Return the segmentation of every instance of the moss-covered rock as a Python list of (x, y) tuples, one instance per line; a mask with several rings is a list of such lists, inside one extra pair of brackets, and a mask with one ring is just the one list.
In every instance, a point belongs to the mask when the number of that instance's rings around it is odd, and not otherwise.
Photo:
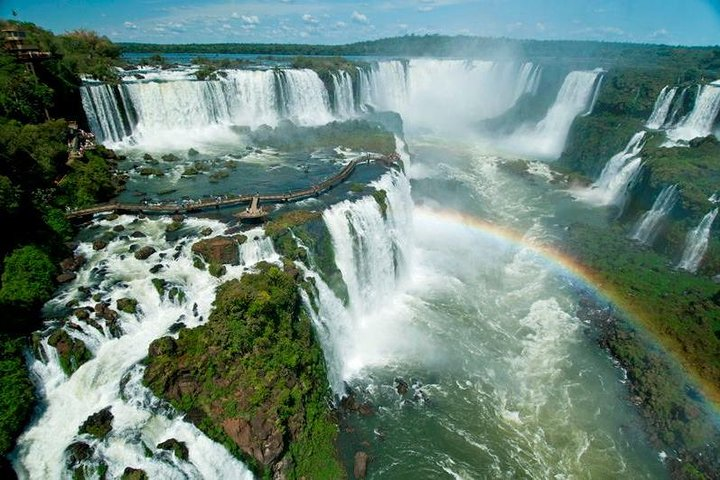
[(201, 240), (192, 245), (192, 252), (200, 256), (208, 263), (239, 265), (240, 261), (239, 251), (238, 247), (248, 239), (243, 235), (235, 235), (233, 236), (219, 236)]
[(48, 337), (48, 344), (56, 349), (59, 358), (60, 366), (67, 375), (71, 375), (84, 363), (92, 358), (92, 354), (87, 348), (83, 341), (70, 336), (64, 329), (57, 329)]
[(224, 276), (227, 270), (225, 265), (219, 263), (211, 262), (208, 267), (208, 272), (213, 276), (218, 278)]
[(328, 388), (322, 351), (315, 339), (311, 323), (303, 311), (293, 276), (274, 266), (260, 263), (258, 274), (248, 274), (224, 284), (218, 289), (213, 311), (207, 324), (193, 329), (182, 329), (173, 348), (153, 342), (144, 381), (155, 394), (169, 401), (210, 437), (224, 444), (234, 453), (247, 461), (258, 474), (269, 475), (280, 461), (290, 457), (293, 462), (284, 462), (286, 478), (342, 478), (344, 473), (336, 458), (334, 442), (338, 431), (327, 405)]
[(114, 417), (111, 411), (111, 407), (107, 407), (98, 412), (89, 416), (81, 426), (78, 431), (79, 434), (87, 434), (99, 439), (104, 439), (112, 429), (112, 424)]
[(116, 305), (118, 310), (126, 313), (133, 314), (137, 313), (137, 305), (138, 303), (136, 299), (130, 298), (122, 298), (117, 300)]
[(189, 454), (188, 449), (185, 443), (177, 440), (173, 438), (171, 438), (158, 444), (156, 448), (170, 451), (174, 453), (176, 457), (187, 462)]
[(121, 477), (120, 476), (121, 480), (148, 480), (148, 476), (144, 470), (130, 467), (126, 467)]

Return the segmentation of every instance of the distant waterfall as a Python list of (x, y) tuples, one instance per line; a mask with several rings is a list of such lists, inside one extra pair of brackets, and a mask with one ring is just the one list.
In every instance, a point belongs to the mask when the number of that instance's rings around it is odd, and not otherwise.
[(668, 138), (675, 142), (692, 140), (692, 139), (709, 135), (713, 132), (714, 125), (720, 111), (720, 80), (702, 87), (695, 101), (695, 105), (689, 115), (683, 119), (674, 127), (667, 132)]
[(614, 155), (606, 164), (599, 177), (589, 188), (574, 192), (576, 198), (601, 206), (613, 205), (620, 206), (624, 205), (627, 189), (639, 171), (642, 161), (639, 155), (644, 145), (645, 132), (641, 131), (634, 135), (623, 150)]
[[(369, 195), (355, 201), (344, 200), (324, 212), (323, 219), (331, 236), (336, 263), (348, 292), (348, 301), (345, 305), (323, 281), (320, 276), (310, 272), (316, 286), (316, 302), (306, 301), (320, 333), (328, 360), (331, 385), (337, 394), (343, 394), (343, 381), (358, 373), (361, 368), (382, 358), (383, 342), (393, 343), (392, 335), (384, 336), (390, 327), (383, 324), (380, 313), (387, 309), (402, 286), (412, 248), (412, 203), (409, 180), (402, 173), (393, 171), (388, 173), (372, 185), (387, 192), (387, 209), (384, 215), (376, 199)], [(317, 303), (317, 310), (311, 306)]]
[(690, 272), (696, 272), (708, 247), (710, 233), (712, 225), (718, 213), (718, 208), (715, 208), (703, 217), (699, 225), (688, 234), (682, 258), (677, 267), (677, 268), (686, 270)]
[(468, 126), (479, 120), (495, 117), (507, 111), (524, 94), (534, 95), (537, 91), (542, 72), (540, 67), (531, 63), (422, 59), (413, 59), (408, 62), (394, 61), (381, 61), (367, 69), (360, 69), (359, 74), (358, 96), (360, 105), (369, 105), (377, 109), (398, 111), (409, 126), (435, 130), (447, 129), (451, 130)]
[(334, 110), (336, 115), (341, 118), (347, 118), (353, 116), (356, 112), (352, 78), (349, 73), (343, 70), (337, 72), (332, 74), (334, 94)]
[(596, 84), (590, 105), (588, 109), (582, 116), (587, 116), (591, 115), (597, 102), (602, 84), (605, 77), (601, 75), (599, 79)]
[(670, 108), (677, 92), (677, 88), (670, 88), (669, 86), (665, 86), (659, 94), (654, 106), (653, 111), (646, 124), (647, 129), (659, 129), (664, 126), (670, 111)]
[(543, 119), (535, 125), (521, 127), (504, 142), (510, 150), (531, 156), (552, 159), (558, 158), (563, 151), (570, 128), (575, 117), (591, 110), (591, 105), (602, 78), (601, 70), (593, 71), (573, 71), (567, 75), (556, 97), (555, 101)]
[(675, 205), (679, 197), (679, 194), (677, 185), (671, 185), (664, 188), (655, 200), (651, 209), (643, 214), (639, 220), (635, 228), (631, 237), (641, 243), (648, 245), (653, 243), (660, 228), (661, 222), (669, 213)]
[(281, 118), (288, 118), (302, 125), (315, 125), (327, 123), (333, 119), (327, 89), (313, 70), (288, 70), (277, 71), (231, 70), (224, 72), (226, 77), (212, 81), (196, 81), (182, 76), (179, 80), (175, 72), (160, 72), (153, 81), (126, 81), (117, 86), (90, 84), (81, 87), (83, 103), (91, 128), (103, 143), (117, 143), (129, 137), (140, 138), (172, 134), (177, 135), (213, 125), (244, 125), (255, 127), (263, 124), (276, 125)]

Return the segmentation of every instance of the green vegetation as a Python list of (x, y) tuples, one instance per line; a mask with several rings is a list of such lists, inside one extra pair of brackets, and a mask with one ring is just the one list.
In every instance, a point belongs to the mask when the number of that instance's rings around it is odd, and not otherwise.
[(311, 323), (302, 309), (295, 279), (292, 275), (268, 264), (260, 264), (258, 274), (246, 274), (239, 280), (232, 280), (220, 286), (208, 324), (196, 328), (182, 330), (177, 341), (167, 336), (156, 341), (150, 346), (145, 382), (155, 394), (169, 401), (210, 437), (222, 443), (249, 463), (257, 473), (269, 477), (272, 467), (280, 462), (287, 478), (343, 478), (343, 470), (336, 458), (334, 445), (337, 429), (327, 405), (328, 390), (323, 355), (314, 335)]
[(0, 455), (6, 455), (14, 446), (15, 439), (22, 430), (32, 411), (34, 400), (34, 392), (22, 356), (22, 349), (26, 340), (0, 335)]
[(333, 122), (323, 126), (313, 127), (299, 127), (287, 121), (281, 122), (276, 128), (266, 127), (261, 127), (248, 134), (255, 145), (266, 146), (288, 151), (311, 151), (323, 148), (331, 148), (342, 146), (357, 151), (373, 152), (388, 155), (395, 151), (395, 137), (379, 123), (362, 120), (351, 120), (343, 122)]

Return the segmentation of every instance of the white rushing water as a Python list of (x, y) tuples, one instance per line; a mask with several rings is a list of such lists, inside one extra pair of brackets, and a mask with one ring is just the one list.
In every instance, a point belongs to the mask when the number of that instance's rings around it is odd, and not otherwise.
[(692, 272), (696, 272), (701, 263), (708, 246), (712, 225), (718, 213), (718, 208), (715, 208), (705, 215), (697, 227), (688, 233), (682, 257), (676, 268)]
[[(401, 292), (412, 252), (412, 205), (409, 182), (403, 173), (391, 171), (370, 185), (387, 193), (387, 209), (385, 215), (375, 198), (367, 196), (355, 201), (346, 200), (331, 207), (323, 213), (324, 222), (331, 236), (336, 264), (347, 291), (347, 303), (343, 302), (318, 275), (312, 273), (317, 289), (317, 311), (307, 304), (321, 337), (329, 368), (331, 386), (336, 394), (342, 395), (344, 391), (343, 382), (352, 378), (369, 365), (384, 364), (386, 351), (395, 351), (402, 331), (401, 325), (383, 324), (378, 314), (382, 310), (392, 309), (392, 299)], [(382, 338), (377, 337), (383, 331)]]
[[(43, 348), (49, 361), (34, 360), (30, 367), (40, 386), (39, 394), (43, 407), (38, 416), (19, 439), (13, 463), (21, 479), (71, 478), (65, 469), (67, 446), (76, 441), (83, 441), (92, 446), (94, 453), (83, 465), (107, 464), (109, 478), (119, 478), (125, 467), (141, 468), (152, 478), (176, 479), (203, 478), (251, 479), (253, 474), (221, 445), (210, 440), (190, 423), (186, 422), (142, 385), (143, 367), (141, 363), (152, 341), (169, 333), (172, 326), (181, 323), (191, 328), (207, 321), (216, 288), (223, 281), (238, 276), (259, 260), (277, 261), (278, 256), (260, 230), (249, 232), (251, 239), (242, 246), (243, 266), (228, 267), (228, 274), (222, 280), (194, 267), (191, 246), (200, 230), (210, 227), (215, 235), (226, 229), (223, 223), (208, 220), (186, 219), (184, 228), (186, 235), (177, 242), (166, 241), (165, 228), (170, 219), (144, 220), (125, 215), (111, 221), (97, 219), (95, 223), (103, 232), (122, 225), (126, 232), (141, 232), (144, 238), (118, 237), (101, 251), (95, 251), (90, 243), (81, 243), (76, 252), (87, 257), (87, 262), (74, 281), (49, 303), (49, 307), (58, 307), (73, 299), (79, 300), (76, 308), (91, 309), (97, 302), (88, 296), (96, 295), (114, 309), (119, 298), (135, 298), (138, 302), (138, 314), (119, 313), (118, 326), (120, 335), (113, 335), (108, 323), (92, 314), (87, 321), (72, 317), (61, 327), (72, 337), (84, 341), (93, 356), (68, 378), (61, 369), (56, 351), (43, 340)], [(109, 406), (114, 417), (111, 433), (102, 441), (78, 433), (78, 428), (88, 417)], [(185, 442), (189, 451), (189, 461), (184, 461), (155, 447), (169, 437)], [(162, 299), (150, 281), (153, 276), (166, 280), (169, 286), (178, 286), (186, 297), (170, 299), (167, 292)], [(153, 246), (157, 251), (147, 260), (137, 260), (130, 251), (133, 244)], [(162, 265), (161, 270), (153, 275), (147, 272), (154, 265)], [(146, 455), (146, 446), (153, 455)]]
[(692, 110), (689, 115), (678, 122), (677, 125), (667, 131), (668, 138), (673, 142), (685, 142), (699, 137), (703, 137), (712, 134), (720, 109), (720, 80), (701, 87)]
[(639, 155), (644, 145), (645, 131), (641, 131), (634, 135), (623, 150), (614, 155), (605, 165), (599, 177), (590, 187), (573, 191), (573, 195), (578, 199), (600, 206), (614, 205), (622, 207), (626, 199), (627, 190), (642, 166), (642, 161)]
[(646, 124), (647, 129), (659, 129), (663, 127), (667, 121), (671, 106), (677, 92), (677, 88), (673, 87), (665, 86), (661, 91), (657, 98), (652, 112)]
[(334, 93), (334, 110), (337, 117), (342, 118), (348, 118), (354, 116), (356, 112), (352, 78), (349, 73), (343, 70), (341, 70), (332, 74)]
[(631, 237), (641, 243), (648, 245), (652, 244), (658, 233), (662, 221), (671, 211), (679, 198), (679, 191), (677, 185), (673, 184), (663, 188), (650, 209), (642, 215), (634, 229)]
[(548, 111), (544, 118), (534, 125), (525, 125), (516, 130), (510, 137), (502, 142), (505, 148), (518, 154), (547, 159), (557, 159), (563, 151), (568, 134), (573, 121), (578, 115), (590, 112), (602, 77), (602, 70), (592, 71), (573, 71), (567, 75), (556, 97), (555, 101)]

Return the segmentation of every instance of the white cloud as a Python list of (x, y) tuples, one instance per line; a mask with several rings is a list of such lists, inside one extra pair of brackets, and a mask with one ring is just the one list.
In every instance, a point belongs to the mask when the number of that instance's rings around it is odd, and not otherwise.
[(544, 32), (546, 29), (546, 25), (542, 22), (537, 22), (536, 25), (536, 29), (540, 32)]
[(662, 29), (657, 30), (650, 35), (650, 38), (654, 39), (665, 38), (669, 36), (670, 32), (666, 29), (664, 28), (660, 28)]
[(306, 13), (302, 16), (302, 20), (307, 23), (312, 24), (317, 24), (318, 22), (317, 18), (316, 18), (311, 15)]
[(137, 29), (137, 25), (135, 23), (128, 21), (127, 21), (122, 24), (126, 27), (124, 28), (133, 29)]
[(358, 23), (368, 23), (368, 17), (365, 15), (357, 11), (354, 11), (351, 16), (352, 20)]
[(336, 27), (339, 28), (345, 28), (347, 25), (347, 23), (342, 21), (337, 21), (335, 24)]
[(244, 23), (249, 25), (254, 24), (259, 24), (260, 22), (259, 17), (256, 15), (252, 15), (248, 16), (246, 15), (242, 15), (241, 18)]

